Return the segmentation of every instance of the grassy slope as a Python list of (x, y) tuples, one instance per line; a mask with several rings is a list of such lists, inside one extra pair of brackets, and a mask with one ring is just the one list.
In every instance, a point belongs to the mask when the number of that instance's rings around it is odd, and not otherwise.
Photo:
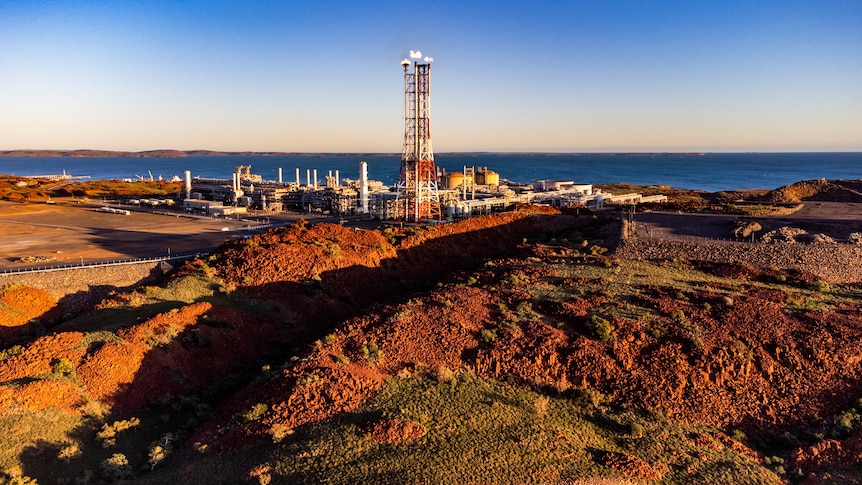
[[(232, 483), (245, 477), (266, 476), (274, 483), (524, 483), (538, 480), (552, 482), (583, 477), (627, 476), (605, 465), (608, 455), (616, 453), (640, 465), (633, 478), (660, 478), (665, 483), (777, 483), (777, 476), (765, 467), (721, 442), (725, 437), (713, 428), (672, 424), (659, 415), (644, 414), (607, 405), (601, 395), (574, 392), (564, 397), (553, 398), (464, 372), (454, 375), (432, 376), (421, 373), (408, 378), (391, 378), (381, 392), (350, 414), (306, 426), (274, 439), (272, 445), (225, 456), (199, 456), (195, 467), (183, 469), (174, 466), (153, 473), (144, 483)], [(401, 443), (379, 442), (370, 432), (370, 427), (384, 418), (419, 423), (427, 431), (423, 436)]]

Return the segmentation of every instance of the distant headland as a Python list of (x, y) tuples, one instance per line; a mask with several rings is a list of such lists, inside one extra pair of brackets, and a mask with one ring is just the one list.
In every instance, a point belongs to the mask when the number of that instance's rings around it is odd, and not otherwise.
[[(58, 157), (89, 158), (101, 157), (110, 158), (181, 158), (189, 156), (240, 156), (245, 155), (262, 156), (323, 155), (318, 153), (282, 152), (268, 152), (243, 151), (235, 152), (204, 150), (178, 150), (168, 149), (141, 151), (137, 152), (83, 149), (71, 150), (43, 150), (21, 149), (0, 151), (0, 157)], [(394, 155), (391, 153), (363, 153), (355, 155)], [(324, 155), (348, 155), (348, 153), (327, 153)]]
[[(346, 156), (397, 156), (401, 154), (389, 152), (288, 152), (266, 151), (224, 151), (202, 150), (180, 150), (168, 149), (141, 151), (137, 152), (83, 149), (69, 150), (51, 150), (20, 149), (0, 151), (0, 157), (60, 157), (83, 158), (179, 158), (191, 156)], [(549, 152), (494, 152), (478, 151), (476, 152), (440, 152), (436, 154), (451, 157), (467, 157), (493, 153), (521, 156), (563, 155), (567, 153)], [(704, 155), (704, 152), (602, 152), (602, 156), (625, 155), (659, 156), (668, 155)], [(594, 155), (599, 153), (581, 152), (572, 152), (571, 155)]]

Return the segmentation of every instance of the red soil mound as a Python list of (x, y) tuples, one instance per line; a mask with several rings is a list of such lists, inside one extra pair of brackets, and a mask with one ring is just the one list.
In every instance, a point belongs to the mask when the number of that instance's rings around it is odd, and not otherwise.
[(412, 421), (398, 420), (383, 420), (372, 424), (369, 431), (371, 438), (378, 442), (395, 444), (410, 441), (424, 436), (427, 431), (423, 425)]
[(214, 306), (209, 303), (195, 303), (170, 312), (160, 314), (138, 325), (120, 330), (117, 334), (125, 340), (121, 343), (107, 343), (90, 355), (77, 372), (93, 397), (123, 409), (136, 409), (169, 395), (179, 395), (190, 391), (189, 386), (204, 386), (232, 371), (253, 364), (268, 347), (261, 343), (280, 336), (282, 330), (272, 323), (237, 310)]
[(648, 463), (636, 457), (624, 453), (612, 452), (605, 452), (602, 457), (601, 461), (604, 466), (620, 472), (629, 477), (644, 480), (660, 480), (666, 470), (666, 465), (658, 468), (663, 468), (661, 472)]
[(149, 349), (144, 343), (118, 343), (108, 342), (103, 345), (91, 355), (87, 359), (77, 370), (77, 375), (87, 389), (92, 398), (115, 405), (111, 398), (118, 394), (123, 389), (131, 385), (136, 379), (145, 355)]
[(51, 373), (55, 364), (62, 359), (68, 359), (72, 365), (77, 365), (86, 353), (86, 349), (81, 344), (83, 336), (80, 332), (66, 332), (58, 334), (39, 338), (23, 348), (21, 352), (6, 359), (0, 366), (0, 383)]
[(48, 408), (59, 408), (71, 413), (76, 413), (78, 407), (84, 404), (85, 400), (80, 387), (65, 381), (49, 380), (37, 380), (23, 384), (16, 388), (0, 385), (0, 410), (7, 411), (38, 411)]
[[(40, 338), (23, 348), (21, 352), (6, 359), (0, 367), (0, 383), (9, 383), (0, 387), (0, 403), (9, 406), (17, 403), (31, 409), (50, 406), (72, 409), (83, 403), (80, 397), (85, 390), (89, 397), (123, 409), (138, 409), (153, 401), (169, 395), (181, 395), (196, 386), (204, 386), (232, 371), (255, 363), (268, 346), (261, 343), (281, 337), (283, 331), (278, 325), (233, 309), (214, 306), (208, 303), (197, 303), (158, 315), (138, 325), (118, 330), (119, 341), (104, 342), (89, 349), (82, 343), (83, 333), (66, 332)], [(57, 373), (57, 363), (64, 359), (68, 361), (81, 387), (61, 382), (40, 380)], [(21, 379), (38, 379), (13, 389), (8, 386)]]
[[(263, 436), (274, 425), (294, 427), (352, 409), (378, 389), (383, 378), (414, 367), (461, 369), (466, 366), (485, 376), (518, 381), (530, 386), (563, 390), (573, 386), (598, 390), (616, 401), (641, 408), (659, 410), (683, 422), (742, 428), (747, 432), (775, 432), (826, 419), (846, 408), (862, 390), (862, 307), (849, 303), (826, 310), (786, 311), (788, 295), (780, 290), (751, 286), (731, 300), (705, 289), (692, 290), (681, 296), (675, 288), (644, 287), (634, 302), (655, 313), (648, 321), (608, 316), (612, 332), (607, 342), (599, 341), (590, 326), (591, 309), (613, 303), (606, 295), (585, 294), (560, 302), (533, 301), (526, 289), (547, 280), (561, 280), (561, 285), (579, 283), (559, 278), (544, 266), (515, 259), (498, 261), (473, 275), (479, 285), (441, 288), (396, 306), (379, 306), (366, 315), (348, 320), (310, 355), (271, 382), (239, 394), (225, 411), (196, 435), (195, 440), (212, 443), (217, 438), (216, 423), (225, 424), (237, 409), (247, 409), (257, 403), (266, 403), (269, 410), (260, 422), (232, 428), (221, 444), (247, 442), (248, 437)], [(558, 260), (568, 252), (539, 246), (531, 259)], [(493, 330), (495, 335), (480, 339), (481, 331)], [(570, 258), (573, 264), (584, 264), (584, 257)], [(433, 260), (429, 254), (416, 259)]]
[(49, 312), (56, 306), (56, 302), (46, 291), (28, 287), (10, 287), (0, 291), (0, 326), (19, 326), (27, 323), (32, 319), (41, 317)]
[(37, 319), (44, 320), (54, 320), (60, 317), (61, 311), (57, 306), (57, 302), (44, 290), (28, 287), (13, 285), (0, 290), (0, 341), (11, 342), (17, 341), (30, 323)]
[(821, 470), (839, 467), (858, 467), (862, 462), (862, 433), (858, 432), (844, 441), (829, 439), (821, 441), (810, 446), (797, 448), (791, 454), (791, 466), (805, 470)]

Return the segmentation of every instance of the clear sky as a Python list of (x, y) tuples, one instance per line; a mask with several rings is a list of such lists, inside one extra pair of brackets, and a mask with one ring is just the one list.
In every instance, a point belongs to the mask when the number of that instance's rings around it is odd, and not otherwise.
[(403, 133), (403, 72), (399, 63), (413, 48), (433, 57), (431, 91), (431, 131), (435, 151), (862, 151), (862, 0), (769, 1), (693, 0), (428, 1), (244, 0), (226, 1), (0, 0), (0, 149), (107, 149), (112, 150), (189, 149), (334, 152), (400, 152)]

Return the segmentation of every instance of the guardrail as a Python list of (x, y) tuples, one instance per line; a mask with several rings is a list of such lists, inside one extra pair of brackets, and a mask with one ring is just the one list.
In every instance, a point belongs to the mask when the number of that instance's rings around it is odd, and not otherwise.
[(206, 252), (195, 252), (197, 253), (147, 258), (138, 258), (123, 260), (92, 262), (73, 264), (54, 265), (13, 269), (0, 269), (0, 276), (6, 275), (60, 271), (90, 268), (138, 264), (151, 263), (166, 261), (190, 259), (208, 253)]

